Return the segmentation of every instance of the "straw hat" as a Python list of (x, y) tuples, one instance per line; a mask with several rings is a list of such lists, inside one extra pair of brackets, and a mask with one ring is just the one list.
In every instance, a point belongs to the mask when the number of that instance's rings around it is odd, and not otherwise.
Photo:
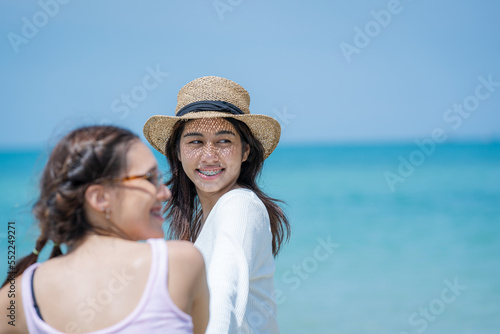
[(250, 97), (247, 91), (235, 82), (224, 78), (212, 76), (206, 76), (194, 80), (182, 87), (177, 96), (177, 106), (175, 112), (176, 116), (155, 115), (146, 120), (143, 130), (145, 137), (154, 148), (165, 155), (165, 149), (166, 143), (172, 133), (173, 126), (180, 120), (184, 120), (206, 118), (229, 117), (242, 121), (249, 127), (252, 133), (262, 144), (264, 148), (264, 160), (268, 157), (276, 147), (279, 141), (281, 129), (280, 125), (274, 118), (264, 115), (249, 114)]

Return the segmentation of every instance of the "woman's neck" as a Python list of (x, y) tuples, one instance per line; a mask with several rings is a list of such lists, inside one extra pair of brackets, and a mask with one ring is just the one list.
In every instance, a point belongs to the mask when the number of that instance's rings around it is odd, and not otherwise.
[(217, 202), (220, 198), (221, 197), (228, 192), (235, 189), (241, 188), (241, 186), (237, 184), (234, 184), (229, 190), (223, 193), (209, 194), (201, 192), (197, 190), (198, 197), (202, 208), (202, 214), (201, 218), (202, 228), (211, 211)]
[(102, 247), (102, 246), (107, 247), (111, 246), (112, 248), (118, 242), (122, 240), (127, 240), (115, 235), (110, 234), (108, 235), (98, 234), (92, 233), (88, 233), (88, 234), (76, 242), (75, 242), (68, 246), (68, 250), (67, 255), (68, 254), (84, 251), (88, 249), (94, 249)]

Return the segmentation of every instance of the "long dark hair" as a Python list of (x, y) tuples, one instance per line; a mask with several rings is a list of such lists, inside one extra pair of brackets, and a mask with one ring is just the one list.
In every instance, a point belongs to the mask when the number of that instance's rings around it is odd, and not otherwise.
[[(194, 185), (185, 173), (178, 158), (180, 151), (180, 143), (181, 135), (187, 122), (179, 121), (174, 126), (172, 134), (166, 144), (166, 157), (170, 167), (170, 177), (166, 184), (171, 189), (172, 199), (166, 205), (167, 218), (170, 222), (168, 233), (168, 238), (187, 240), (194, 242), (201, 231), (201, 208)], [(267, 196), (259, 187), (256, 181), (262, 169), (264, 160), (264, 149), (262, 145), (255, 137), (249, 128), (244, 122), (229, 117), (224, 119), (228, 121), (233, 125), (240, 136), (243, 146), (249, 144), (250, 152), (246, 161), (242, 163), (240, 175), (237, 180), (237, 185), (251, 190), (256, 194), (266, 207), (270, 220), (271, 230), (273, 238), (272, 244), (273, 256), (277, 255), (283, 243), (289, 239), (290, 231), (290, 225), (287, 217), (278, 204), (282, 201)]]
[[(96, 181), (119, 176), (126, 168), (126, 154), (134, 140), (139, 140), (138, 136), (127, 130), (111, 126), (90, 126), (77, 129), (66, 135), (54, 148), (44, 169), (40, 183), (40, 195), (33, 207), (33, 214), (40, 227), (40, 235), (37, 240), (33, 253), (19, 260), (12, 272), (16, 272), (15, 277), (21, 275), (29, 266), (37, 261), (38, 254), (50, 239), (54, 244), (50, 259), (62, 254), (60, 246), (65, 243), (69, 248), (89, 233), (113, 235), (117, 232), (92, 226), (86, 218), (84, 210), (85, 190)], [(5, 280), (2, 287), (9, 281)]]

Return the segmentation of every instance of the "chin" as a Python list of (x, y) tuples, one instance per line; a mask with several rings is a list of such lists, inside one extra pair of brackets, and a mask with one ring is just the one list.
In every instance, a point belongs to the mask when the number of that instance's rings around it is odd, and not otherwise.
[(229, 183), (226, 184), (201, 184), (199, 187), (199, 189), (207, 193), (214, 193), (223, 191), (225, 189), (230, 190)]

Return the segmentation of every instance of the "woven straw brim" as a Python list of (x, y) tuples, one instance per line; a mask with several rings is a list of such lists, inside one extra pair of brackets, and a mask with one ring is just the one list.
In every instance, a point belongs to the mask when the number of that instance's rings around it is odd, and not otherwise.
[(150, 117), (146, 122), (143, 129), (144, 136), (148, 141), (156, 150), (165, 155), (165, 148), (167, 141), (170, 137), (174, 126), (178, 121), (183, 120), (207, 118), (234, 118), (243, 122), (249, 127), (252, 133), (262, 144), (264, 148), (264, 160), (268, 157), (276, 147), (280, 138), (281, 128), (279, 123), (274, 118), (264, 115), (253, 114), (237, 115), (223, 113), (216, 111), (202, 111), (204, 112), (189, 113), (181, 117), (173, 116), (158, 115)]

